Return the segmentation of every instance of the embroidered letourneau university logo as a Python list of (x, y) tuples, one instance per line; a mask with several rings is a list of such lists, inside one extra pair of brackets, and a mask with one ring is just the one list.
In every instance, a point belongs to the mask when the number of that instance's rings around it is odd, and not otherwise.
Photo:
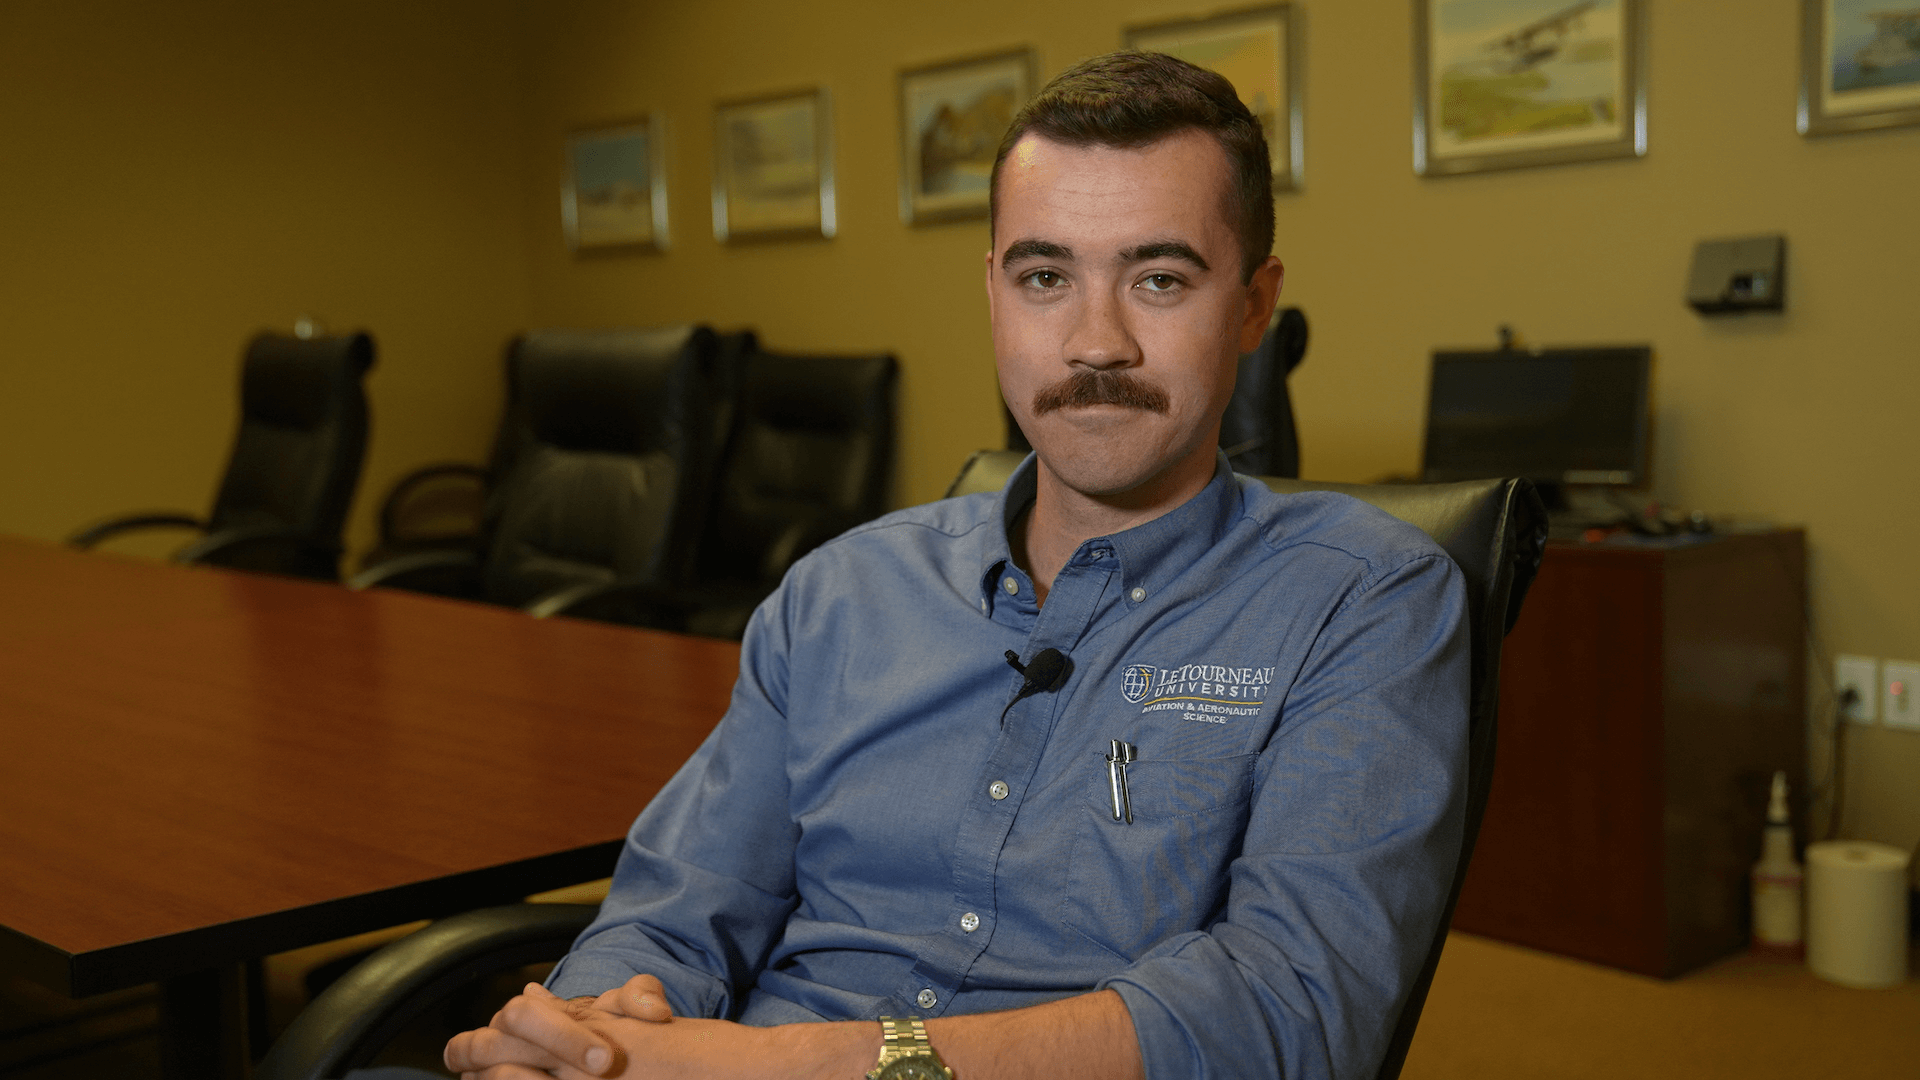
[(1132, 664), (1123, 669), (1121, 692), (1125, 702), (1142, 705), (1142, 713), (1178, 711), (1182, 720), (1223, 724), (1235, 717), (1254, 716), (1261, 711), (1276, 669), (1272, 667), (1234, 667), (1206, 664), (1190, 664), (1164, 669), (1150, 664)]

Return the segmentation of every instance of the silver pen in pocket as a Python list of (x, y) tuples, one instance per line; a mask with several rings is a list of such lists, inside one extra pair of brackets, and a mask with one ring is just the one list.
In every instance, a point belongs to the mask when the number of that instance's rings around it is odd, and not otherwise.
[(1136, 750), (1133, 744), (1113, 738), (1110, 742), (1110, 753), (1107, 758), (1112, 804), (1113, 821), (1123, 821), (1131, 825), (1133, 821), (1128, 790), (1127, 765), (1135, 760)]

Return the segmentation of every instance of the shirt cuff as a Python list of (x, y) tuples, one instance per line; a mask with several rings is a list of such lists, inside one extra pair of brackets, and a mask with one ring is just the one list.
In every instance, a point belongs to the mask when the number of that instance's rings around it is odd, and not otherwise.
[(549, 975), (544, 984), (549, 991), (564, 999), (586, 996), (595, 996), (622, 985), (633, 975), (623, 964), (584, 954), (570, 954), (559, 962)]
[[(621, 986), (638, 973), (627, 963), (610, 956), (583, 950), (571, 953), (560, 961), (549, 975), (544, 986), (561, 999), (598, 995)], [(660, 970), (646, 972), (659, 978), (665, 990), (668, 1003), (675, 1017), (711, 1017), (717, 1015), (717, 981), (706, 975), (666, 962)]]

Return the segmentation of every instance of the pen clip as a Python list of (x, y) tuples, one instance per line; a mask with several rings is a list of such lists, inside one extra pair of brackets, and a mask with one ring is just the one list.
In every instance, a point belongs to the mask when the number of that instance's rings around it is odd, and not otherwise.
[(1136, 759), (1136, 749), (1133, 744), (1113, 738), (1110, 742), (1110, 751), (1107, 758), (1113, 821), (1132, 824), (1132, 817), (1126, 768)]

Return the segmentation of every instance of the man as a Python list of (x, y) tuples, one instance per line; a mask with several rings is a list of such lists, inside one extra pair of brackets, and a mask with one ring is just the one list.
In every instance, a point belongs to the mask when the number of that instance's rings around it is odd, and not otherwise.
[(804, 558), (750, 624), (731, 710), (711, 738), (636, 822), (601, 913), (543, 988), (531, 986), (487, 1027), (449, 1042), (448, 1066), (486, 1077), (556, 1075), (858, 1077), (883, 1051), (902, 1052), (918, 1030), (959, 1080), (1018, 1077), (1371, 1076), (1437, 920), (1460, 840), (1467, 688), (1465, 618), (1458, 570), (1419, 532), (1351, 500), (1329, 495), (1278, 496), (1229, 472), (1215, 444), (1240, 353), (1255, 347), (1279, 292), (1267, 151), (1258, 126), (1224, 79), (1163, 55), (1118, 54), (1089, 61), (1059, 77), (1017, 117), (997, 160), (987, 283), (1000, 385), (1036, 452), (1000, 493), (913, 507), (852, 531)]

